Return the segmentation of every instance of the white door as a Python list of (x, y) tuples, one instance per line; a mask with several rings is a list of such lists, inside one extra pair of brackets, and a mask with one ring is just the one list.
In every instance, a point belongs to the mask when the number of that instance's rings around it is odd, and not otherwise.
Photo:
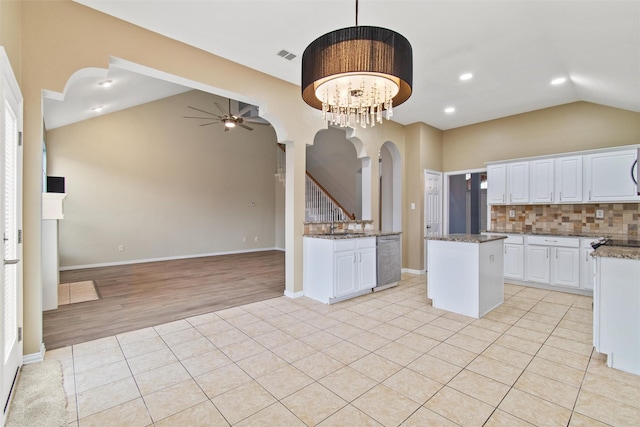
[(1, 400), (4, 410), (1, 420), (3, 425), (6, 414), (6, 406), (22, 357), (22, 344), (18, 332), (21, 316), (21, 297), (20, 290), (21, 266), (19, 262), (21, 251), (19, 228), (21, 215), (21, 147), (19, 147), (22, 121), (22, 98), (4, 50), (0, 50), (1, 79), (0, 84), (0, 138), (1, 143), (0, 152), (0, 194), (2, 201), (0, 208), (0, 222), (3, 228), (3, 253), (4, 263), (3, 274), (0, 274), (0, 302), (2, 309), (0, 332), (0, 358), (2, 362), (1, 379), (2, 387)]
[(527, 280), (534, 282), (549, 284), (550, 280), (550, 260), (549, 258), (550, 248), (545, 246), (527, 246), (527, 250), (526, 253), (528, 270), (527, 271)]
[(504, 243), (504, 277), (522, 280), (524, 277), (523, 271), (524, 261), (523, 244), (510, 244)]
[(373, 248), (366, 248), (358, 250), (357, 254), (358, 258), (358, 281), (357, 290), (371, 289), (375, 287), (377, 282), (376, 275), (376, 249), (372, 247)]
[(341, 251), (339, 252), (335, 252), (334, 257), (335, 278), (334, 279), (334, 297), (340, 297), (354, 293), (357, 289), (356, 274), (357, 276), (357, 257), (355, 251)]
[[(442, 173), (425, 170), (424, 221), (425, 226), (424, 233), (424, 237), (437, 236), (442, 234)], [(428, 247), (425, 239), (424, 247), (425, 259), (424, 268), (427, 269)]]
[(554, 199), (554, 159), (546, 159), (530, 162), (530, 187), (529, 194), (531, 203), (551, 203)]
[(579, 278), (580, 262), (579, 264), (580, 257), (579, 253), (580, 249), (576, 248), (560, 248), (554, 248), (554, 284), (573, 287), (579, 287)]
[(529, 162), (519, 162), (517, 163), (512, 163), (508, 164), (507, 181), (508, 195), (509, 193), (508, 202), (510, 204), (525, 204), (529, 202)]
[(507, 177), (506, 172), (506, 164), (499, 164), (497, 165), (491, 165), (487, 167), (487, 202), (490, 204), (506, 204), (506, 181)]

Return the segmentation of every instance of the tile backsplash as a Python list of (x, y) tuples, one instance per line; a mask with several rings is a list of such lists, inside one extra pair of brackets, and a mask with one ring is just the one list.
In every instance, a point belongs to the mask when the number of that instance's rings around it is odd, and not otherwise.
[[(502, 206), (491, 205), (491, 230), (507, 232), (547, 232), (551, 234), (558, 232), (567, 233), (612, 235), (617, 234), (632, 236), (638, 236), (638, 224), (640, 216), (640, 203), (601, 203), (599, 204), (520, 205)], [(603, 219), (596, 218), (596, 210), (603, 210)], [(514, 217), (510, 218), (508, 213), (512, 210), (516, 211)]]

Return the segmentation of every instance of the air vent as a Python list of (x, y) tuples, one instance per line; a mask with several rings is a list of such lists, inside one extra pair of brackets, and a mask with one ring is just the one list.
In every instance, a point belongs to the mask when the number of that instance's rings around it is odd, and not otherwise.
[(279, 56), (290, 61), (291, 60), (298, 56), (286, 50), (282, 50), (277, 53), (278, 57)]

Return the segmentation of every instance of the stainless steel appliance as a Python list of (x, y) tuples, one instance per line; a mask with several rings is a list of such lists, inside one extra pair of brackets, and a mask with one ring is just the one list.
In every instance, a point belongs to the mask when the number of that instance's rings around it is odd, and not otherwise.
[(400, 234), (386, 235), (377, 237), (377, 285), (373, 291), (377, 291), (397, 285), (401, 278), (401, 257)]

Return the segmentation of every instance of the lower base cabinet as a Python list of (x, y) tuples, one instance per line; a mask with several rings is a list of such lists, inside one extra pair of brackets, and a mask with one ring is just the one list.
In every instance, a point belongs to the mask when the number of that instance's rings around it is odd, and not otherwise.
[(369, 292), (376, 286), (376, 237), (340, 239), (329, 239), (304, 237), (304, 295), (324, 303), (332, 303)]
[(580, 288), (580, 238), (574, 238), (547, 236), (528, 236), (526, 248), (526, 280), (537, 283), (574, 288)]

